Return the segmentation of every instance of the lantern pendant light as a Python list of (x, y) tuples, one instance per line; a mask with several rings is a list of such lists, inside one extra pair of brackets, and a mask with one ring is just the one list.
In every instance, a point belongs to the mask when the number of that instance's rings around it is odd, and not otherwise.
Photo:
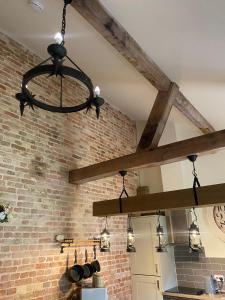
[(131, 253), (136, 252), (136, 249), (134, 245), (135, 240), (135, 236), (132, 225), (131, 220), (131, 215), (128, 215), (128, 219), (127, 234), (127, 252)]
[[(127, 252), (131, 253), (136, 251), (134, 244), (135, 240), (135, 236), (132, 225), (131, 220), (131, 215), (128, 215), (127, 228)], [(126, 197), (129, 197), (125, 187), (125, 176), (127, 175), (127, 171), (123, 170), (119, 172), (123, 180), (122, 185), (122, 189), (121, 193), (119, 197), (120, 211), (121, 214), (122, 212), (122, 197), (124, 193)]]
[(189, 230), (189, 244), (190, 252), (202, 252), (203, 249), (201, 239), (199, 228), (197, 220), (197, 216), (195, 210), (195, 208), (192, 209), (192, 210), (194, 217), (194, 219), (190, 225)]
[(105, 218), (105, 226), (103, 230), (100, 235), (100, 252), (110, 252), (110, 233), (108, 229), (108, 224), (107, 215)]
[(166, 246), (167, 246), (166, 238), (165, 235), (163, 227), (160, 223), (160, 219), (161, 213), (159, 210), (158, 215), (158, 224), (156, 228), (156, 234), (158, 241), (158, 246), (156, 247), (156, 251), (159, 252), (167, 252)]
[[(203, 249), (201, 239), (200, 232), (198, 224), (197, 217), (195, 210), (194, 206), (192, 210), (194, 217), (194, 222), (193, 220), (189, 227), (189, 244), (190, 252), (201, 252)], [(198, 200), (197, 187), (200, 187), (200, 182), (199, 182), (195, 167), (195, 162), (197, 159), (197, 155), (191, 155), (187, 157), (192, 163), (193, 165), (193, 169), (192, 173), (194, 178), (193, 183), (193, 192), (195, 205), (198, 206), (199, 202)]]
[[(33, 109), (36, 107), (52, 112), (63, 113), (68, 113), (77, 112), (86, 109), (87, 113), (93, 106), (95, 109), (97, 118), (99, 118), (100, 112), (100, 108), (104, 103), (104, 99), (100, 97), (100, 91), (99, 87), (94, 88), (92, 81), (88, 76), (67, 54), (67, 50), (65, 47), (66, 15), (67, 6), (71, 4), (72, 0), (64, 0), (64, 4), (62, 16), (62, 23), (61, 32), (58, 32), (55, 36), (55, 43), (49, 45), (47, 49), (48, 53), (50, 56), (38, 65), (26, 72), (23, 76), (21, 86), (21, 91), (15, 95), (16, 99), (20, 102), (20, 112), (22, 116), (26, 107)], [(29, 84), (32, 80), (38, 82), (40, 75), (46, 75), (46, 83), (48, 78), (53, 76), (59, 79), (59, 95), (58, 99), (55, 99), (55, 103), (53, 104), (48, 103), (35, 96), (28, 88)], [(64, 87), (66, 78), (72, 79), (77, 82), (87, 90), (88, 96), (82, 103), (75, 105), (75, 103), (69, 104), (65, 104)], [(64, 63), (70, 63), (74, 67), (66, 66)], [(72, 90), (70, 93), (76, 95), (76, 91)], [(76, 89), (76, 85), (72, 88)]]
[(195, 161), (196, 161), (198, 156), (196, 155), (190, 155), (186, 157), (188, 158), (191, 163), (192, 161), (193, 166), (193, 170), (192, 173), (194, 178), (193, 183), (193, 192), (195, 204), (197, 207), (199, 203), (198, 202), (197, 187), (200, 187), (200, 182), (199, 182), (195, 167)]

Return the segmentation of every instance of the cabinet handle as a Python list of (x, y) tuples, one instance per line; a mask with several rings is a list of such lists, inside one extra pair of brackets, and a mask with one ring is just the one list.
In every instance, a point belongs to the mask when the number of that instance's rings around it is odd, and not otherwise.
[(158, 273), (158, 264), (155, 264), (156, 272), (157, 275)]
[(159, 282), (159, 280), (157, 280), (157, 285), (158, 291), (160, 289)]

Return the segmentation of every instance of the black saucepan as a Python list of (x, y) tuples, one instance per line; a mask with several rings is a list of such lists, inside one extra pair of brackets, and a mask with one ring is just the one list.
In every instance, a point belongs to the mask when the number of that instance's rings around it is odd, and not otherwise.
[(94, 260), (91, 264), (93, 268), (94, 272), (100, 272), (101, 269), (99, 261), (96, 259), (96, 247), (94, 244), (93, 250), (94, 256)]
[(77, 250), (75, 250), (75, 258), (74, 265), (69, 269), (69, 273), (70, 277), (71, 278), (73, 282), (78, 282), (82, 279), (83, 279), (84, 274), (84, 270), (82, 266), (78, 264), (77, 263)]
[(89, 278), (93, 275), (94, 271), (94, 270), (91, 264), (89, 263), (88, 262), (88, 253), (86, 248), (85, 251), (85, 263), (82, 267), (84, 272), (83, 278), (85, 279)]

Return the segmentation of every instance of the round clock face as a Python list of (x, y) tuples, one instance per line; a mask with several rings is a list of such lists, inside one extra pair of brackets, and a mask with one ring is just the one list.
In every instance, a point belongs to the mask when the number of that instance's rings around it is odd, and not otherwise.
[(225, 206), (215, 206), (213, 210), (213, 214), (215, 222), (218, 228), (225, 234)]

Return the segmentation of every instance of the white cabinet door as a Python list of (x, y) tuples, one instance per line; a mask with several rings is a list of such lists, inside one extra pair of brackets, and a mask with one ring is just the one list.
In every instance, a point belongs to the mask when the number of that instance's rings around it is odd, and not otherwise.
[(158, 278), (153, 276), (133, 275), (132, 278), (132, 300), (162, 300), (162, 294), (160, 291), (159, 283), (159, 279), (156, 279)]
[(150, 217), (138, 217), (136, 218), (132, 218), (132, 223), (135, 234), (135, 241), (136, 253), (132, 253), (130, 256), (131, 266), (131, 273), (133, 274), (146, 275), (150, 275), (157, 276), (159, 271), (158, 269), (157, 254), (155, 247), (155, 233), (156, 229), (152, 228), (152, 221)]

